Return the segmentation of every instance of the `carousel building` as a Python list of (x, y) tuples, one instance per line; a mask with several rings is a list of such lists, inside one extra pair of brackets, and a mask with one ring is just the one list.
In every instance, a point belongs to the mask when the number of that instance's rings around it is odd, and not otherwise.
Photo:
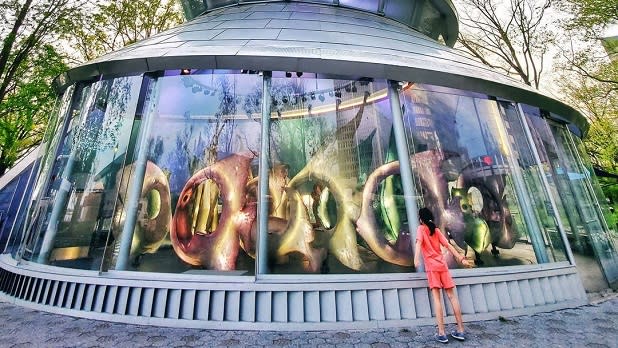
[(442, 232), (477, 267), (462, 270), (448, 254), (465, 320), (479, 320), (579, 306), (586, 303), (585, 274), (598, 273), (606, 285), (615, 286), (618, 275), (616, 229), (606, 223), (595, 176), (581, 145), (588, 126), (584, 116), (566, 104), (485, 67), (452, 48), (458, 35), (457, 13), (450, 0), (322, 0), (304, 1), (182, 0), (187, 23), (68, 71), (57, 79), (59, 99), (38, 160), (30, 200), (25, 200), (0, 262), (0, 288), (4, 298), (37, 309), (88, 318), (141, 324), (226, 329), (298, 330), (389, 327), (434, 323), (425, 274), (413, 266), (413, 249), (420, 207), (430, 207)]

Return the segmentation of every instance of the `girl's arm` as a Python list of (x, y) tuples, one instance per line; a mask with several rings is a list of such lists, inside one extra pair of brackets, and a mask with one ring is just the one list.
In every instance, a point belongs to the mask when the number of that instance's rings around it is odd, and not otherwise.
[(452, 254), (457, 260), (459, 262), (466, 267), (470, 266), (469, 262), (468, 261), (465, 257), (465, 256), (460, 254), (450, 243), (448, 243), (445, 245)]
[(420, 265), (420, 260), (421, 246), (421, 242), (420, 240), (416, 240), (415, 246), (414, 257), (414, 267), (418, 269)]

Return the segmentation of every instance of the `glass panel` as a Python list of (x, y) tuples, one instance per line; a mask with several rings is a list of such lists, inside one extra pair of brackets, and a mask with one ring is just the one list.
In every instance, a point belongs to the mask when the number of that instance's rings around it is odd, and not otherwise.
[(551, 259), (555, 261), (568, 261), (564, 244), (561, 235), (559, 221), (552, 205), (549, 194), (545, 188), (543, 177), (544, 173), (535, 159), (531, 145), (527, 140), (523, 116), (519, 113), (515, 104), (506, 102), (500, 102), (500, 109), (507, 126), (509, 135), (509, 140), (514, 153), (514, 159), (519, 166), (532, 206), (531, 211), (534, 213), (541, 231), (544, 245), (548, 246), (548, 252), (551, 253)]
[(141, 77), (124, 77), (111, 80), (104, 80), (93, 84), (88, 93), (79, 118), (73, 118), (69, 137), (64, 138), (68, 143), (61, 156), (66, 160), (62, 170), (62, 176), (51, 183), (57, 190), (38, 259), (43, 262), (65, 267), (99, 270), (107, 244), (112, 242), (109, 237), (113, 207), (117, 197), (118, 185), (115, 179), (116, 173), (123, 163), (132, 126), (141, 83)]
[[(464, 95), (462, 91), (416, 85), (404, 89), (402, 98), (405, 110), (404, 123), (408, 136), (408, 147), (411, 155), (417, 190), (421, 194), (418, 198), (418, 207), (426, 206), (435, 213), (437, 225), (453, 243), (464, 249), (464, 253), (479, 266), (499, 266), (538, 263), (536, 254), (544, 252), (544, 245), (534, 249), (528, 238), (528, 233), (536, 230), (534, 219), (526, 218), (517, 193), (526, 194), (523, 184), (518, 185), (516, 173), (511, 163), (507, 135), (499, 113), (497, 103), (472, 94)], [(457, 263), (452, 259), (448, 262), (454, 267)]]
[[(40, 147), (38, 159), (32, 165), (32, 169), (22, 173), (19, 178), (20, 186), (25, 179), (29, 181), (24, 189), (27, 192), (19, 202), (15, 201), (10, 204), (17, 206), (17, 210), (13, 212), (12, 226), (4, 226), (4, 229), (10, 231), (10, 236), (6, 246), (5, 252), (9, 252), (15, 257), (24, 232), (25, 221), (27, 221), (28, 212), (33, 208), (33, 204), (40, 198), (41, 185), (47, 176), (52, 164), (53, 153), (57, 150), (59, 138), (54, 135), (61, 133), (64, 125), (70, 104), (71, 99), (73, 95), (74, 87), (70, 86), (56, 102), (55, 109), (49, 120)], [(34, 182), (36, 178), (41, 178), (34, 186)]]
[(184, 13), (186, 20), (188, 21), (198, 16), (203, 13), (206, 9), (205, 0), (180, 0)]
[[(7, 253), (13, 254), (18, 248), (20, 243), (23, 231), (21, 227), (27, 211), (27, 205), (31, 195), (34, 179), (38, 170), (38, 159), (32, 162), (16, 177), (3, 187), (0, 191), (0, 249)], [(24, 160), (30, 160), (28, 155)]]
[(62, 97), (57, 117), (52, 118), (49, 125), (44, 138), (43, 153), (39, 166), (39, 172), (36, 177), (36, 182), (33, 188), (30, 201), (28, 207), (28, 211), (22, 225), (15, 227), (20, 231), (24, 231), (20, 249), (14, 249), (13, 255), (16, 259), (22, 257), (26, 259), (31, 259), (33, 253), (43, 227), (47, 223), (46, 218), (53, 200), (53, 191), (51, 188), (50, 182), (54, 181), (58, 172), (58, 168), (62, 162), (57, 157), (64, 146), (63, 142), (69, 121), (76, 113), (79, 103), (71, 104), (74, 100), (80, 100), (79, 96), (82, 96), (82, 87), (70, 86), (65, 92)]
[(271, 140), (270, 145), (271, 167), (269, 176), (268, 263), (270, 273), (309, 273), (412, 272), (411, 246), (402, 194), (386, 81), (359, 81), (335, 79), (305, 73), (302, 77), (274, 74), (269, 92), (272, 99)]
[(586, 233), (583, 237), (583, 243), (591, 245), (599, 261), (607, 279), (610, 284), (618, 282), (618, 251), (616, 244), (615, 232), (609, 230), (593, 188), (591, 178), (595, 175), (591, 167), (586, 168), (583, 164), (568, 129), (564, 126), (553, 122), (548, 122), (558, 145), (558, 155), (563, 159), (566, 175), (575, 194), (578, 211), (584, 223)]
[(599, 216), (595, 201), (590, 193), (588, 183), (591, 174), (581, 166), (567, 136), (568, 129), (564, 126), (552, 123), (541, 117), (538, 108), (526, 107), (524, 111), (540, 156), (544, 172), (552, 190), (552, 194), (558, 206), (563, 225), (578, 268), (584, 270), (584, 279), (608, 276), (607, 270), (616, 270), (615, 263), (615, 250)]
[[(189, 272), (226, 271), (230, 274), (253, 274), (255, 265), (255, 229), (251, 230), (256, 218), (257, 156), (260, 146), (262, 78), (256, 74), (242, 74), (224, 71), (194, 71), (189, 75), (181, 75), (176, 71), (169, 71), (155, 82), (157, 92), (150, 96), (152, 107), (143, 118), (153, 117), (145, 148), (147, 160), (130, 253), (130, 270), (158, 272)], [(120, 200), (128, 199), (135, 163), (126, 166)]]
[(586, 151), (583, 143), (581, 139), (571, 133), (571, 137), (574, 143), (575, 149), (587, 171), (592, 174), (590, 175), (592, 189), (602, 212), (610, 235), (613, 240), (615, 246), (618, 239), (618, 222), (615, 218), (613, 209), (610, 204), (611, 200), (606, 198), (600, 181), (598, 175), (591, 175), (595, 172), (590, 157)]
[(340, 5), (354, 8), (369, 11), (375, 13), (377, 13), (378, 7), (379, 5), (379, 1), (373, 0), (339, 0)]

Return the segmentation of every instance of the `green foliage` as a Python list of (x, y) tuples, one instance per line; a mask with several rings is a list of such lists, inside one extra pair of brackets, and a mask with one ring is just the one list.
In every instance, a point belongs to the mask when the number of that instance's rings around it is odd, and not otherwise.
[(204, 2), (201, 0), (179, 0), (182, 5), (184, 11), (185, 17), (186, 18), (190, 20), (196, 17), (205, 11), (206, 9)]
[(584, 145), (592, 163), (596, 167), (612, 173), (618, 173), (618, 96), (612, 84), (599, 82), (585, 77), (580, 77), (563, 83), (563, 90), (568, 94), (571, 99), (571, 103), (575, 104), (588, 118), (590, 124), (590, 128), (584, 140)]
[(576, 28), (590, 30), (590, 34), (598, 33), (597, 29), (605, 27), (608, 25), (615, 24), (618, 20), (618, 0), (568, 0), (566, 3), (566, 9), (570, 10), (575, 16), (570, 25), (571, 28)]
[[(182, 18), (174, 0), (120, 1), (91, 2), (83, 0), (0, 0), (0, 11), (4, 20), (0, 23), (1, 46), (0, 51), (0, 176), (26, 151), (39, 143), (49, 117), (53, 112), (56, 96), (50, 86), (53, 78), (69, 68), (65, 63), (67, 57), (75, 61), (82, 62), (148, 37), (181, 22)], [(56, 45), (59, 38), (69, 39), (69, 44)]]
[(107, 2), (99, 2), (92, 8), (75, 14), (73, 21), (77, 24), (74, 31), (65, 36), (77, 51), (76, 61), (88, 61), (107, 53), (114, 51), (136, 42), (147, 38), (182, 22), (183, 17), (176, 0), (145, 0), (141, 1), (125, 0), (114, 0)]
[(53, 111), (57, 95), (50, 85), (53, 78), (67, 69), (60, 56), (53, 47), (46, 45), (37, 52), (29, 56), (20, 67), (19, 75), (20, 79), (16, 82), (12, 93), (8, 94), (0, 106), (0, 158), (0, 175), (13, 164), (23, 152), (37, 145), (41, 140), (48, 120)]
[(43, 129), (53, 108), (56, 97), (50, 87), (52, 79), (67, 68), (59, 54), (49, 43), (58, 38), (61, 34), (71, 30), (70, 16), (80, 5), (80, 0), (28, 0), (24, 1), (0, 0), (0, 11), (4, 19), (0, 24), (0, 32), (3, 37), (0, 52), (0, 176), (16, 161), (23, 152), (36, 145), (41, 139)]
[[(562, 9), (570, 11), (573, 17), (567, 21), (565, 27), (567, 31), (570, 43), (563, 45), (563, 57), (567, 62), (561, 65), (565, 72), (562, 82), (562, 89), (570, 98), (569, 102), (574, 105), (585, 114), (590, 123), (590, 128), (583, 142), (585, 150), (589, 155), (593, 166), (610, 173), (618, 174), (618, 62), (612, 54), (616, 52), (617, 41), (610, 39), (601, 41), (604, 29), (618, 21), (618, 0), (569, 0), (562, 3)], [(601, 185), (605, 197), (612, 197), (612, 185)], [(602, 51), (598, 42), (602, 42), (606, 52)], [(574, 44), (579, 39), (582, 43)]]
[(606, 220), (610, 228), (614, 228), (618, 227), (618, 179), (614, 178), (604, 178), (600, 177), (598, 181), (599, 181), (600, 187), (603, 193), (607, 200), (607, 205), (609, 209), (606, 211), (604, 211)]

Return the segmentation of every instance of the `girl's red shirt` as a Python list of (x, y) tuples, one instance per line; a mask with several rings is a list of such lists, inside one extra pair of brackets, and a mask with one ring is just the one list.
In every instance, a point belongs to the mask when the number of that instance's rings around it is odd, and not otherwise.
[(448, 267), (443, 257), (441, 246), (447, 247), (448, 242), (440, 230), (436, 227), (434, 235), (430, 235), (430, 229), (425, 225), (421, 224), (418, 228), (416, 238), (417, 242), (420, 242), (421, 250), (423, 257), (426, 272), (447, 271)]

